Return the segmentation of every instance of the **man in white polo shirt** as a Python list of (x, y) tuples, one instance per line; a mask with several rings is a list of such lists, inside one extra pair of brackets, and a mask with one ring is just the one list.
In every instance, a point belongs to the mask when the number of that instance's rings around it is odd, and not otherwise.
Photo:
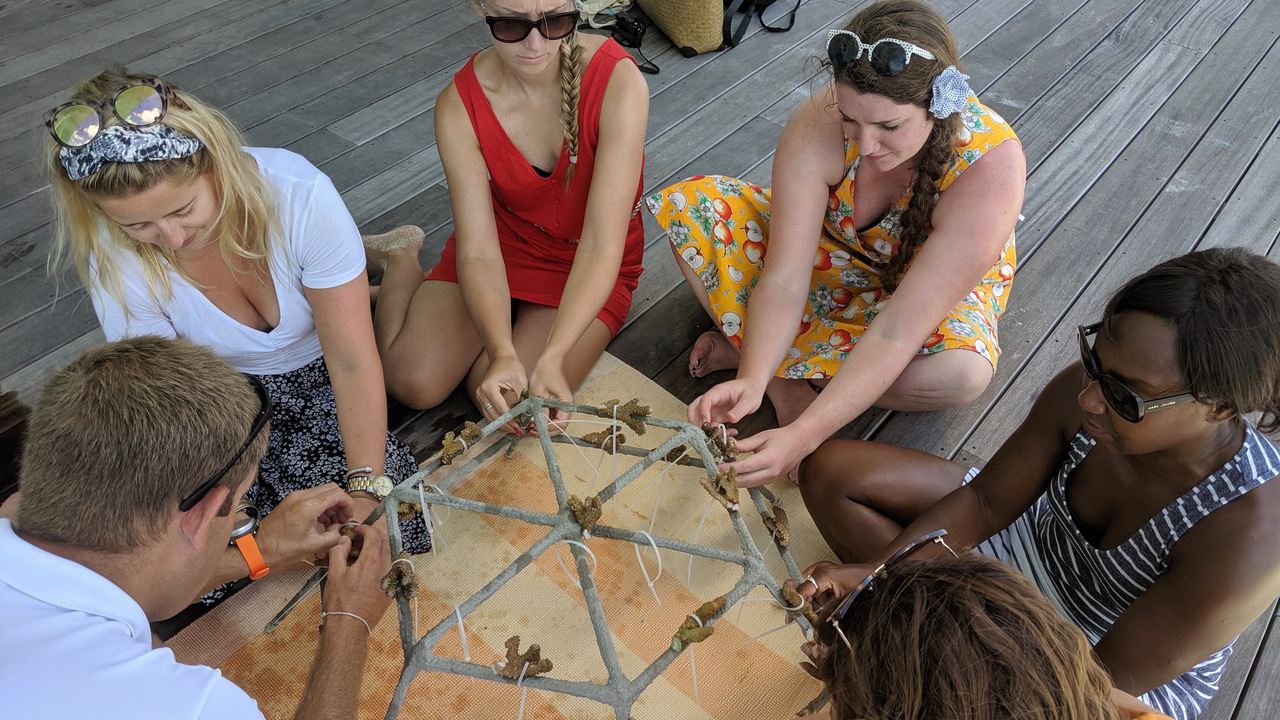
[[(234, 535), (250, 569), (264, 563), (253, 542), (254, 518), (238, 504), (254, 479), (267, 444), (270, 401), (261, 385), (238, 373), (207, 350), (187, 342), (143, 337), (106, 345), (86, 354), (52, 377), (29, 420), (15, 521), (0, 517), (0, 716), (15, 718), (77, 718), (238, 719), (262, 717), (254, 700), (212, 667), (180, 665), (168, 648), (153, 648), (148, 621), (170, 617), (190, 603), (206, 585)], [(383, 523), (356, 528), (363, 552), (348, 566), (351, 542), (337, 532), (354, 509), (349, 498), (333, 484), (300, 496), (291, 535), (330, 548), (320, 650), (297, 718), (353, 718), (371, 628), (390, 604), (377, 585), (391, 564)], [(296, 518), (309, 516), (310, 528), (296, 528)]]

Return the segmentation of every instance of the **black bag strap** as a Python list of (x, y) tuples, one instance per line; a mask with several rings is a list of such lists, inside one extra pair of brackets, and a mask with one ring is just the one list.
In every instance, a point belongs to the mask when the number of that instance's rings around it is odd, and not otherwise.
[(788, 14), (785, 26), (772, 26), (766, 23), (763, 16), (766, 6), (756, 5), (756, 15), (759, 19), (762, 26), (766, 31), (775, 33), (788, 31), (792, 29), (794, 25), (801, 0), (797, 0), (792, 9)]
[(723, 26), (724, 47), (736, 47), (744, 37), (752, 19), (752, 15), (744, 12), (735, 29), (733, 26), (733, 20), (744, 4), (754, 0), (732, 0), (725, 6)]
[[(726, 5), (723, 26), (724, 48), (736, 47), (743, 39), (754, 15), (766, 31), (775, 33), (790, 31), (794, 24), (801, 0), (796, 0), (795, 5), (787, 16), (785, 25), (770, 25), (766, 23), (763, 16), (766, 8), (772, 3), (759, 3), (755, 0), (728, 0)], [(734, 17), (741, 14), (736, 28), (732, 26)]]

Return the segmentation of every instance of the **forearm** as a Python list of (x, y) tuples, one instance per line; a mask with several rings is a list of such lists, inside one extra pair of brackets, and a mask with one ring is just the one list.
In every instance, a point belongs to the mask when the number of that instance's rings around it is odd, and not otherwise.
[(386, 396), (381, 364), (375, 349), (371, 347), (350, 358), (333, 358), (325, 356), (334, 391), (339, 429), (346, 455), (348, 469), (367, 467), (372, 468), (373, 474), (383, 474), (386, 450), (387, 416)]
[(577, 251), (543, 356), (561, 360), (569, 353), (588, 328), (608, 299), (616, 283), (622, 260), (623, 237), (604, 241), (583, 240)]
[(515, 356), (512, 338), (511, 298), (501, 257), (495, 259), (460, 256), (457, 261), (458, 274), (465, 305), (491, 359), (502, 356)]
[(744, 328), (744, 339), (737, 377), (750, 383), (762, 392), (794, 341), (808, 295), (804, 290), (796, 291), (772, 280), (766, 267), (759, 283), (753, 292), (748, 303)]
[[(963, 548), (970, 548), (987, 539), (1003, 528), (1003, 524), (997, 528), (989, 511), (979, 492), (969, 485), (965, 485), (948, 494), (919, 516), (911, 523), (872, 560), (874, 565), (886, 560), (898, 549), (935, 530), (947, 529), (946, 543), (958, 553)], [(946, 549), (935, 546), (921, 551), (920, 557), (948, 553)]]
[(223, 552), (212, 575), (201, 590), (202, 595), (226, 583), (238, 580), (249, 575), (249, 569), (247, 564), (239, 550), (232, 546), (228, 546)]
[(330, 616), (323, 624), (320, 635), (320, 645), (306, 689), (295, 716), (295, 720), (350, 720), (356, 716), (356, 708), (367, 652), (367, 629), (358, 619), (345, 616)]

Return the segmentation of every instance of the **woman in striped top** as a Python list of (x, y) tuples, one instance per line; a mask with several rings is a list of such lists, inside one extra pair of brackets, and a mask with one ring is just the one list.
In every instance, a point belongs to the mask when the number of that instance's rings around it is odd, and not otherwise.
[[(801, 489), (824, 536), (848, 566), (817, 562), (803, 591), (810, 595), (840, 594), (905, 543), (931, 530), (947, 528), (951, 546), (964, 545), (1018, 567), (1089, 639), (1116, 686), (1178, 720), (1196, 718), (1213, 696), (1235, 637), (1280, 594), (1280, 486), (1280, 450), (1261, 433), (1280, 429), (1280, 266), (1240, 249), (1213, 249), (1194, 253), (1159, 264), (1115, 293), (1099, 324), (1079, 327), (1081, 358), (1050, 381), (1024, 421), (979, 474), (922, 452), (853, 441), (830, 441), (802, 466)], [(1259, 412), (1257, 426), (1245, 416)]]

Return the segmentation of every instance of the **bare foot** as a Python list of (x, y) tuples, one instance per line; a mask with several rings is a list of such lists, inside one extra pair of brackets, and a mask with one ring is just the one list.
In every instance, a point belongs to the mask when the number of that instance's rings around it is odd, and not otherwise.
[(419, 226), (403, 225), (383, 234), (362, 237), (368, 268), (373, 271), (384, 271), (390, 257), (401, 252), (410, 253), (416, 258), (425, 239), (425, 234)]
[(737, 368), (739, 360), (738, 350), (717, 330), (711, 330), (703, 333), (695, 342), (689, 357), (689, 372), (692, 377), (700, 378), (717, 371)]
[(766, 392), (774, 409), (780, 427), (787, 426), (800, 416), (817, 397), (818, 393), (805, 380), (791, 380), (774, 377), (766, 387)]

